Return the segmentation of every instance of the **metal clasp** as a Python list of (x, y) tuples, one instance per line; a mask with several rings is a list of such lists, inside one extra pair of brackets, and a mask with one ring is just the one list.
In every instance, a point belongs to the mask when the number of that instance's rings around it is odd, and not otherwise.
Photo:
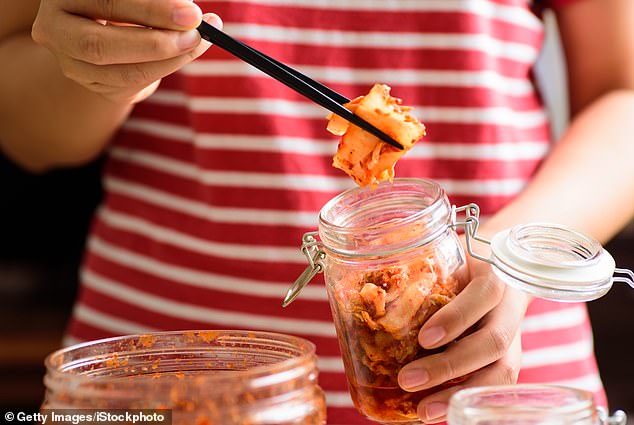
[[(480, 210), (478, 205), (474, 203), (471, 203), (460, 207), (452, 206), (451, 219), (450, 227), (454, 228), (454, 229), (460, 226), (464, 227), (467, 250), (470, 256), (487, 263), (494, 265), (493, 260), (489, 257), (485, 257), (475, 252), (473, 248), (473, 240), (478, 241), (490, 246), (491, 242), (487, 239), (477, 234), (479, 223)], [(459, 212), (465, 212), (465, 217), (464, 221), (458, 221), (457, 216)]]
[(621, 410), (615, 411), (613, 415), (609, 416), (606, 410), (602, 407), (598, 407), (597, 410), (598, 415), (599, 425), (626, 425), (627, 421), (627, 417), (625, 413)]
[[(497, 264), (493, 259), (493, 255), (486, 257), (476, 253), (473, 248), (473, 241), (479, 241), (491, 247), (491, 241), (477, 234), (479, 223), (479, 217), (480, 211), (477, 204), (472, 203), (461, 207), (452, 206), (451, 219), (450, 227), (456, 228), (462, 226), (465, 230), (465, 237), (467, 249), (470, 256), (499, 268)], [(615, 268), (612, 282), (618, 282), (627, 283), (630, 287), (634, 288), (634, 272), (628, 269)], [(464, 211), (465, 215), (464, 221), (458, 221), (457, 214)]]
[(318, 274), (324, 271), (324, 260), (326, 257), (326, 253), (323, 249), (323, 243), (317, 240), (318, 232), (309, 232), (303, 235), (302, 240), (301, 251), (308, 260), (309, 265), (296, 280), (288, 291), (281, 306), (286, 307), (292, 303), (297, 297), (303, 288)]

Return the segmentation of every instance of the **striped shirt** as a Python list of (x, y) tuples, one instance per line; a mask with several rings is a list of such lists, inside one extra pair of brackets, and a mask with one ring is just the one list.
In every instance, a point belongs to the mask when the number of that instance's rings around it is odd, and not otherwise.
[[(156, 93), (138, 106), (111, 145), (104, 178), (105, 197), (95, 217), (82, 270), (80, 293), (69, 330), (68, 343), (120, 334), (173, 329), (259, 329), (299, 335), (317, 343), (321, 385), (327, 393), (329, 424), (367, 424), (351, 405), (322, 277), (305, 287), (299, 299), (284, 311), (280, 306), (284, 293), (307, 264), (298, 249), (302, 234), (316, 229), (319, 209), (331, 198), (354, 183), (330, 164), (338, 142), (325, 129), (327, 111), (214, 46), (200, 58), (164, 80)], [(404, 99), (426, 125), (429, 134), (396, 165), (396, 176), (430, 178), (443, 185), (455, 205), (478, 202), (484, 215), (491, 215), (515, 197), (535, 172), (550, 148), (549, 122), (531, 76), (543, 37), (542, 23), (528, 0), (216, 0), (198, 2), (204, 11), (214, 11), (224, 19), (226, 32), (319, 80), (351, 98), (366, 93), (376, 81), (391, 85), (393, 95)], [(548, 382), (591, 390), (606, 404), (593, 354), (591, 330), (585, 305), (533, 301), (523, 324), (521, 382)]]

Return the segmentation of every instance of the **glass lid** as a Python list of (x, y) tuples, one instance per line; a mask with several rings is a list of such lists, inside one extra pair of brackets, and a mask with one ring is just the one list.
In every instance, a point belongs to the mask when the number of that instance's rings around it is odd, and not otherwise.
[[(490, 241), (476, 234), (479, 223), (479, 208), (474, 203), (453, 210), (453, 226), (464, 225), (467, 248), (470, 255), (476, 259), (490, 263), (495, 274), (503, 281), (509, 285), (537, 297), (563, 302), (590, 301), (599, 298), (608, 292), (614, 282), (624, 282), (634, 288), (634, 274), (631, 270), (617, 268), (613, 257), (593, 238), (566, 226), (552, 223), (533, 223), (520, 225), (498, 232)], [(487, 258), (475, 252), (473, 248), (474, 241), (479, 241), (490, 246), (491, 253)], [(466, 216), (465, 221), (457, 221), (456, 214), (463, 211)]]
[(548, 223), (534, 223), (514, 227), (496, 234), (491, 241), (491, 258), (495, 273), (508, 284), (538, 297), (560, 301), (587, 301), (601, 297), (611, 288), (615, 269), (615, 260), (597, 241), (590, 237), (567, 227)]

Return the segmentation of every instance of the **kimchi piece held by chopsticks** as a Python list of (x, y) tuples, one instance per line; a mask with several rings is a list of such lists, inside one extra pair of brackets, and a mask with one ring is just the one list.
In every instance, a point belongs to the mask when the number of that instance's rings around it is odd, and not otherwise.
[(358, 185), (375, 187), (380, 181), (392, 181), (394, 177), (394, 165), (425, 133), (425, 127), (417, 118), (410, 114), (411, 108), (401, 105), (401, 99), (390, 96), (390, 87), (383, 84), (375, 84), (366, 96), (361, 96), (344, 105), (348, 109), (366, 121), (372, 124), (401, 144), (405, 149), (400, 150), (382, 141), (378, 138), (335, 114), (329, 114), (327, 130), (334, 134), (342, 137), (339, 143), (337, 151), (333, 159), (333, 166), (346, 172)]

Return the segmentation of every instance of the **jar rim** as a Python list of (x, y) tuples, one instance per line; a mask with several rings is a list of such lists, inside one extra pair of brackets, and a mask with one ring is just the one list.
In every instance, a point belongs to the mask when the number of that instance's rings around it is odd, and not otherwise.
[[(367, 187), (356, 187), (343, 192), (328, 201), (321, 209), (319, 215), (319, 231), (322, 242), (328, 250), (342, 255), (353, 256), (365, 256), (369, 254), (358, 254), (349, 249), (342, 249), (336, 245), (360, 234), (375, 235), (389, 231), (395, 231), (411, 226), (427, 217), (436, 224), (411, 241), (405, 241), (393, 250), (386, 246), (381, 255), (390, 254), (424, 244), (436, 238), (449, 227), (451, 216), (451, 209), (448, 203), (445, 191), (438, 183), (432, 180), (419, 178), (397, 178), (392, 182), (382, 182), (374, 188)], [(351, 219), (361, 214), (368, 214), (370, 208), (380, 205), (395, 205), (394, 197), (405, 193), (408, 189), (417, 191), (420, 196), (410, 199), (412, 206), (416, 202), (420, 208), (403, 217), (386, 221), (378, 221), (364, 225), (356, 225)], [(337, 214), (344, 211), (348, 215)], [(426, 197), (421, 195), (427, 193)]]
[[(504, 419), (512, 423), (513, 418), (526, 418), (526, 415), (537, 415), (541, 413), (547, 414), (549, 418), (573, 417), (576, 421), (591, 419), (597, 414), (593, 394), (584, 390), (557, 385), (541, 384), (517, 384), (467, 388), (459, 391), (450, 398), (448, 417), (450, 423), (455, 424), (469, 423), (469, 418), (474, 417), (481, 419), (497, 415), (504, 415)], [(485, 400), (479, 405), (475, 402)], [(560, 405), (555, 404), (559, 399)], [(513, 404), (506, 403), (511, 400)]]
[[(335, 205), (347, 197), (362, 192), (374, 191), (380, 187), (389, 185), (392, 189), (400, 184), (409, 183), (413, 183), (421, 185), (426, 185), (436, 191), (434, 199), (427, 208), (432, 209), (437, 208), (443, 197), (444, 191), (440, 185), (432, 180), (417, 178), (395, 178), (393, 182), (382, 182), (375, 188), (364, 187), (358, 186), (347, 190), (330, 199), (321, 209), (319, 215), (320, 224), (335, 229), (340, 229), (352, 232), (362, 229), (366, 229), (369, 227), (353, 226), (340, 226), (328, 220), (324, 217), (324, 211), (330, 209)], [(402, 220), (403, 223), (414, 221), (422, 215), (428, 213), (428, 209), (421, 209), (419, 212)], [(378, 226), (378, 224), (370, 227), (370, 228)]]
[[(211, 349), (211, 335), (218, 340), (225, 337), (225, 342), (235, 342), (228, 339), (233, 337), (246, 339), (255, 342), (279, 343), (279, 353), (283, 352), (282, 348), (293, 348), (297, 354), (289, 358), (241, 370), (225, 371), (221, 374), (208, 374), (196, 376), (197, 385), (203, 385), (212, 389), (214, 384), (220, 384), (239, 377), (241, 382), (269, 377), (272, 372), (284, 372), (300, 366), (305, 362), (316, 362), (315, 345), (311, 342), (302, 338), (285, 334), (261, 331), (235, 330), (188, 330), (186, 331), (166, 331), (124, 335), (83, 342), (54, 351), (45, 358), (44, 363), (46, 370), (45, 382), (47, 386), (55, 382), (59, 384), (70, 381), (78, 387), (85, 383), (93, 385), (109, 384), (114, 381), (121, 382), (121, 376), (86, 374), (71, 372), (83, 365), (82, 360), (91, 360), (89, 356), (80, 357), (72, 361), (65, 361), (68, 355), (80, 353), (85, 350), (88, 354), (92, 348), (93, 360), (103, 362), (112, 361), (112, 356), (117, 354), (117, 350), (105, 350), (100, 352), (99, 349), (118, 346), (129, 346), (134, 348), (126, 354), (134, 353), (140, 355), (168, 353), (168, 347), (138, 346), (133, 343), (147, 339), (164, 341), (171, 338), (176, 339), (180, 337), (200, 337), (196, 342), (202, 350), (206, 342)], [(139, 376), (147, 374), (132, 374), (123, 376)], [(125, 357), (116, 357), (120, 361)]]

